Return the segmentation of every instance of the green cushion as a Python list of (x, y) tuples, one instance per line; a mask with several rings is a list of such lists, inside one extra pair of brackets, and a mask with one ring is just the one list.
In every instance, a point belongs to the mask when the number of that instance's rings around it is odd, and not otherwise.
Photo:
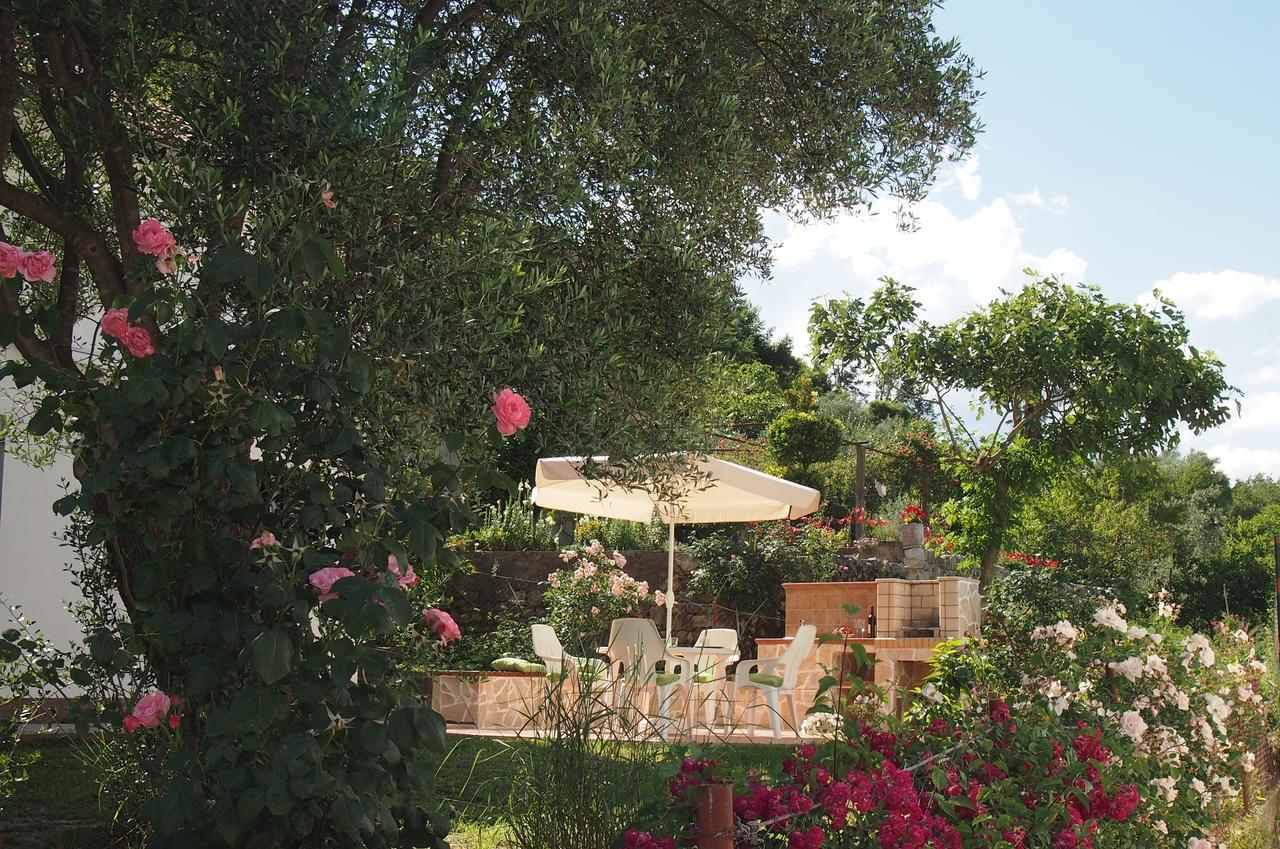
[[(604, 678), (608, 667), (606, 663), (600, 660), (588, 659), (578, 665), (578, 675), (580, 680), (592, 682), (599, 681)], [(557, 673), (546, 672), (545, 666), (539, 669), (544, 672), (552, 679), (563, 680), (569, 676), (569, 668), (567, 664)]]
[(676, 683), (680, 678), (680, 673), (675, 673), (660, 672), (656, 674), (656, 682), (658, 686), (667, 686)]
[(784, 680), (782, 676), (759, 673), (750, 673), (748, 677), (751, 682), (761, 685), (776, 688), (780, 688), (783, 684)]
[(708, 669), (694, 675), (693, 682), (697, 684), (709, 684), (715, 682), (717, 678), (715, 669)]
[(529, 674), (542, 674), (546, 672), (546, 667), (542, 664), (515, 657), (501, 657), (491, 662), (491, 668), (496, 671), (519, 672)]

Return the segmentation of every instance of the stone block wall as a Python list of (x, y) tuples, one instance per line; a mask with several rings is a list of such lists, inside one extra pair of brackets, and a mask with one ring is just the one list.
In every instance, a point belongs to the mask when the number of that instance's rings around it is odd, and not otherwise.
[[(460, 625), (464, 633), (491, 630), (495, 616), (505, 608), (517, 608), (526, 613), (532, 622), (545, 621), (548, 611), (542, 596), (547, 575), (565, 566), (556, 551), (512, 551), (508, 552), (465, 552), (462, 556), (474, 566), (474, 572), (457, 576), (446, 590), (448, 600), (444, 606)], [(677, 603), (674, 610), (673, 629), (681, 643), (691, 643), (698, 631), (711, 625), (711, 617), (705, 600), (683, 595), (690, 573), (696, 565), (696, 559), (684, 552), (677, 552), (675, 559), (675, 583)], [(627, 561), (626, 571), (636, 579), (647, 581), (651, 590), (666, 589), (667, 573), (667, 551), (623, 551)], [(654, 609), (650, 615), (661, 630), (665, 625), (665, 614), (662, 609)]]

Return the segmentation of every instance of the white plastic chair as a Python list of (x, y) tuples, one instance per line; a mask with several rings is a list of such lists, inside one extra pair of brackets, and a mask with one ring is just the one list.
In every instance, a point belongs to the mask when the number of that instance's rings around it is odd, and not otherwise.
[(770, 724), (774, 741), (781, 739), (781, 719), (780, 702), (783, 695), (790, 701), (794, 729), (798, 730), (801, 724), (800, 712), (795, 693), (800, 665), (814, 649), (816, 642), (816, 626), (809, 624), (801, 624), (789, 647), (778, 658), (741, 661), (736, 669), (732, 697), (735, 702), (744, 690), (755, 688), (763, 694), (770, 713)]
[[(667, 646), (651, 620), (642, 618), (614, 619), (611, 625), (608, 653), (612, 666), (622, 665), (615, 679), (615, 686), (633, 687), (647, 696), (649, 684), (655, 685), (658, 702), (657, 715), (662, 720), (659, 726), (664, 738), (668, 735), (673, 724), (670, 714), (670, 706), (679, 690), (683, 688), (688, 693), (688, 664), (667, 651)], [(623, 704), (628, 699), (621, 693), (616, 703)], [(659, 662), (664, 665), (663, 672), (656, 669)]]
[[(727, 677), (720, 674), (722, 670), (739, 659), (738, 653), (739, 637), (736, 630), (729, 628), (712, 628), (702, 630), (695, 641), (694, 648), (735, 649), (734, 653), (728, 656), (718, 653), (695, 657), (690, 674), (690, 686), (689, 717), (691, 722), (695, 712), (696, 705), (701, 704), (704, 709), (705, 721), (708, 727), (713, 726), (718, 706), (715, 696), (719, 695), (730, 714), (729, 721), (732, 721), (732, 703), (726, 691)], [(703, 697), (701, 690), (705, 687), (715, 687), (717, 691)]]
[(577, 657), (567, 652), (552, 627), (544, 624), (533, 624), (531, 627), (534, 650), (546, 667), (548, 678), (558, 681), (576, 675), (581, 681), (600, 682), (608, 682), (608, 666), (602, 660)]

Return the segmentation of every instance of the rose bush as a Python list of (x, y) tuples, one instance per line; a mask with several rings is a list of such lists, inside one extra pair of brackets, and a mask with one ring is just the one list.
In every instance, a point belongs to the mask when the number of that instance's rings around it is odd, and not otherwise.
[(660, 591), (651, 595), (647, 581), (637, 581), (625, 571), (626, 559), (620, 552), (609, 553), (598, 540), (591, 540), (584, 549), (561, 551), (560, 558), (568, 566), (548, 575), (544, 597), (548, 603), (550, 623), (569, 653), (594, 658), (597, 647), (606, 645), (611, 621), (616, 618), (648, 615), (654, 606), (659, 606)]

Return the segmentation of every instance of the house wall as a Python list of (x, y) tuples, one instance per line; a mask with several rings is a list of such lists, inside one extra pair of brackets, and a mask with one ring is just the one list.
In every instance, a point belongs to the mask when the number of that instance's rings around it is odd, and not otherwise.
[[(66, 608), (67, 601), (82, 598), (65, 568), (74, 552), (60, 544), (58, 536), (66, 530), (66, 520), (53, 512), (52, 503), (64, 494), (61, 484), (72, 477), (70, 459), (59, 455), (50, 468), (38, 469), (25, 464), (7, 452), (1, 461), (0, 480), (0, 593), (9, 604), (22, 605), (21, 615), (32, 621), (50, 642), (59, 647), (79, 642), (82, 636), (79, 626)], [(11, 627), (12, 619), (8, 611), (0, 610), (1, 627)]]

